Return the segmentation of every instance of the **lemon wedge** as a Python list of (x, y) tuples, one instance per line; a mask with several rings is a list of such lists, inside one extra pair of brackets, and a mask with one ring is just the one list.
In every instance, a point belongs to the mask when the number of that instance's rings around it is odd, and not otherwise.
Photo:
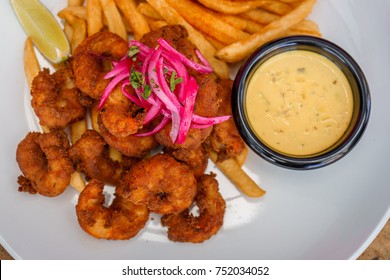
[(68, 40), (59, 23), (47, 8), (41, 4), (39, 0), (11, 0), (12, 5), (17, 16), (25, 32), (31, 37), (34, 44), (42, 54), (46, 58), (53, 63), (60, 63), (68, 59), (70, 52), (70, 46)]

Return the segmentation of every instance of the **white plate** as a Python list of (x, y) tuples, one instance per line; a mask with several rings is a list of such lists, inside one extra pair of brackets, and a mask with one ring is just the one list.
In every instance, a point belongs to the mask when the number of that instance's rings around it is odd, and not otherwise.
[[(0, 241), (15, 259), (341, 259), (356, 258), (367, 247), (389, 218), (390, 192), (388, 159), (390, 155), (389, 141), (390, 137), (390, 37), (388, 36), (390, 1), (344, 0), (319, 0), (311, 16), (319, 25), (325, 38), (330, 39), (344, 48), (357, 60), (365, 72), (371, 88), (372, 106), (371, 118), (365, 135), (352, 152), (335, 164), (318, 170), (301, 172), (284, 169), (272, 165), (250, 153), (245, 169), (268, 191), (263, 199), (248, 199), (242, 196), (222, 175), (218, 174), (221, 191), (227, 201), (227, 209), (223, 229), (210, 240), (198, 245), (174, 243), (167, 240), (165, 230), (160, 226), (158, 217), (149, 221), (146, 228), (135, 238), (129, 241), (108, 241), (94, 239), (82, 231), (77, 223), (74, 206), (77, 199), (77, 192), (70, 188), (59, 198), (48, 198), (37, 195), (33, 196), (18, 192), (16, 180), (20, 173), (15, 158), (16, 145), (29, 131), (38, 129), (30, 108), (28, 92), (23, 70), (22, 57), (25, 36), (14, 14), (8, 1), (0, 1), (1, 61), (1, 117), (0, 204)], [(55, 13), (65, 5), (65, 0), (44, 0), (44, 4)]]

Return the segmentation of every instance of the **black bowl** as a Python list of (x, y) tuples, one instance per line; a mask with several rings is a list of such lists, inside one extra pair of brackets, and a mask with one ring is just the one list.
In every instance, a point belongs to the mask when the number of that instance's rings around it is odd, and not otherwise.
[[(340, 47), (329, 41), (317, 37), (305, 36), (292, 36), (279, 39), (262, 46), (254, 52), (240, 68), (235, 79), (232, 92), (232, 107), (234, 120), (241, 135), (249, 147), (257, 154), (266, 160), (279, 166), (292, 169), (305, 170), (319, 168), (330, 164), (338, 160), (344, 156), (357, 144), (364, 132), (369, 119), (371, 104), (370, 94), (368, 84), (364, 75), (360, 67), (350, 55)], [(275, 55), (294, 50), (302, 50), (314, 52), (320, 54), (335, 63), (344, 73), (351, 86), (354, 102), (352, 117), (349, 126), (343, 136), (333, 145), (324, 151), (312, 155), (302, 156), (294, 156), (281, 153), (267, 145), (254, 133), (246, 116), (245, 102), (246, 94), (246, 89), (250, 79), (256, 69), (264, 62)]]

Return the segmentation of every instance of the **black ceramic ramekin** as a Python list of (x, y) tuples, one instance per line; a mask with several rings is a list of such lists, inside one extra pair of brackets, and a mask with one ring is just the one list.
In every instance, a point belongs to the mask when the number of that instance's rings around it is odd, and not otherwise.
[[(232, 94), (232, 107), (234, 120), (241, 135), (249, 147), (257, 154), (266, 160), (276, 165), (292, 169), (305, 170), (319, 168), (330, 164), (338, 160), (347, 154), (356, 145), (363, 134), (369, 119), (371, 104), (369, 88), (363, 72), (359, 66), (351, 56), (341, 48), (333, 43), (317, 37), (305, 36), (293, 36), (279, 39), (262, 46), (253, 53), (242, 66), (238, 72), (234, 82)], [(293, 50), (303, 50), (317, 53), (327, 58), (338, 66), (343, 72), (347, 78), (351, 86), (354, 102), (352, 117), (348, 128), (343, 136), (333, 145), (327, 149), (318, 153), (306, 156), (294, 156), (283, 154), (266, 145), (253, 131), (246, 115), (245, 101), (247, 88), (252, 75), (260, 65), (275, 55)]]

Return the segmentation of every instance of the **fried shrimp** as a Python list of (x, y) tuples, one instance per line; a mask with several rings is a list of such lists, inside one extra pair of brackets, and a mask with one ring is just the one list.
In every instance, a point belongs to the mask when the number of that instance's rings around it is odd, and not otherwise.
[(172, 156), (177, 160), (186, 164), (193, 170), (195, 177), (199, 177), (203, 175), (207, 167), (208, 163), (209, 155), (207, 151), (202, 147), (204, 146), (199, 146), (198, 148), (194, 149), (172, 149), (166, 148), (165, 147), (164, 152)]
[[(144, 113), (144, 109), (139, 107), (130, 101), (122, 92), (120, 86), (117, 86), (111, 93), (100, 112), (101, 120), (103, 124), (112, 135), (119, 137), (125, 137), (129, 135), (134, 134), (143, 127), (144, 119), (145, 115)], [(132, 92), (133, 88), (132, 87), (128, 87), (127, 90)]]
[[(146, 136), (140, 137), (132, 134), (125, 137), (118, 137), (110, 133), (108, 129), (104, 125), (101, 120), (101, 116), (99, 113), (98, 120), (98, 124), (100, 132), (102, 136), (109, 146), (114, 148), (123, 154), (129, 157), (141, 158), (145, 156), (154, 148), (158, 146), (157, 142), (153, 136)], [(142, 132), (142, 128), (141, 130), (138, 132)]]
[(120, 240), (126, 240), (135, 236), (145, 225), (149, 217), (148, 209), (143, 205), (135, 205), (128, 199), (126, 199), (116, 194), (112, 203), (109, 207), (105, 207), (104, 204), (105, 198), (103, 192), (104, 184), (96, 179), (92, 179), (80, 194), (76, 208), (76, 212), (79, 224), (84, 231), (96, 238)]
[(127, 41), (115, 34), (107, 31), (102, 31), (88, 37), (75, 49), (72, 64), (73, 71), (76, 78), (75, 83), (80, 90), (87, 95), (95, 99), (100, 99), (105, 89), (109, 82), (109, 80), (103, 78), (111, 69), (111, 65), (112, 61), (118, 61), (125, 55), (128, 50), (128, 46)]
[(182, 242), (200, 243), (210, 238), (217, 233), (220, 229), (222, 227), (226, 204), (219, 192), (217, 179), (216, 181), (214, 173), (209, 175), (204, 175), (198, 179), (198, 191), (195, 202), (199, 209), (199, 216), (195, 216), (187, 209), (180, 213), (165, 215), (161, 218), (162, 225), (168, 227), (168, 238), (173, 241)]
[[(25, 178), (30, 182), (32, 187), (40, 194), (51, 197), (60, 195), (67, 187), (70, 181), (71, 175), (74, 171), (71, 161), (68, 154), (69, 142), (66, 134), (62, 131), (56, 131), (42, 134), (37, 132), (30, 132), (18, 145), (16, 154), (16, 158), (20, 168)], [(22, 188), (28, 185), (25, 180), (19, 179), (19, 182)]]
[(197, 188), (196, 184), (196, 180), (193, 173), (185, 164), (177, 162), (174, 158), (166, 154), (157, 154), (150, 158), (142, 160), (131, 167), (129, 171), (125, 173), (117, 190), (122, 196), (128, 198), (135, 203), (146, 205), (150, 211), (155, 212), (160, 214), (164, 214), (180, 212), (189, 207), (195, 197)]
[[(85, 173), (90, 178), (94, 178), (109, 184), (118, 185), (120, 177), (124, 171), (128, 169), (128, 164), (123, 164), (113, 160), (109, 156), (109, 148), (107, 144), (99, 133), (93, 130), (86, 130), (79, 140), (73, 145), (69, 151), (69, 154), (76, 167), (77, 171)], [(122, 160), (127, 163), (131, 160), (133, 164), (137, 161), (127, 158)]]
[[(206, 140), (205, 145), (212, 150), (214, 150), (218, 155), (218, 160), (221, 161), (237, 156), (244, 150), (245, 146), (244, 140), (242, 139), (232, 118), (226, 121), (219, 124), (214, 125), (214, 128), (209, 138)], [(222, 101), (218, 111), (218, 116), (228, 115), (232, 115), (231, 102), (231, 92), (233, 81), (229, 80), (221, 80), (218, 84), (218, 95)]]
[(33, 79), (31, 91), (32, 99), (31, 104), (39, 120), (41, 125), (48, 127), (50, 130), (63, 129), (69, 124), (85, 117), (86, 110), (82, 105), (79, 100), (81, 93), (75, 86), (74, 79), (71, 69), (67, 68), (59, 69), (51, 75), (49, 70), (45, 68)]

